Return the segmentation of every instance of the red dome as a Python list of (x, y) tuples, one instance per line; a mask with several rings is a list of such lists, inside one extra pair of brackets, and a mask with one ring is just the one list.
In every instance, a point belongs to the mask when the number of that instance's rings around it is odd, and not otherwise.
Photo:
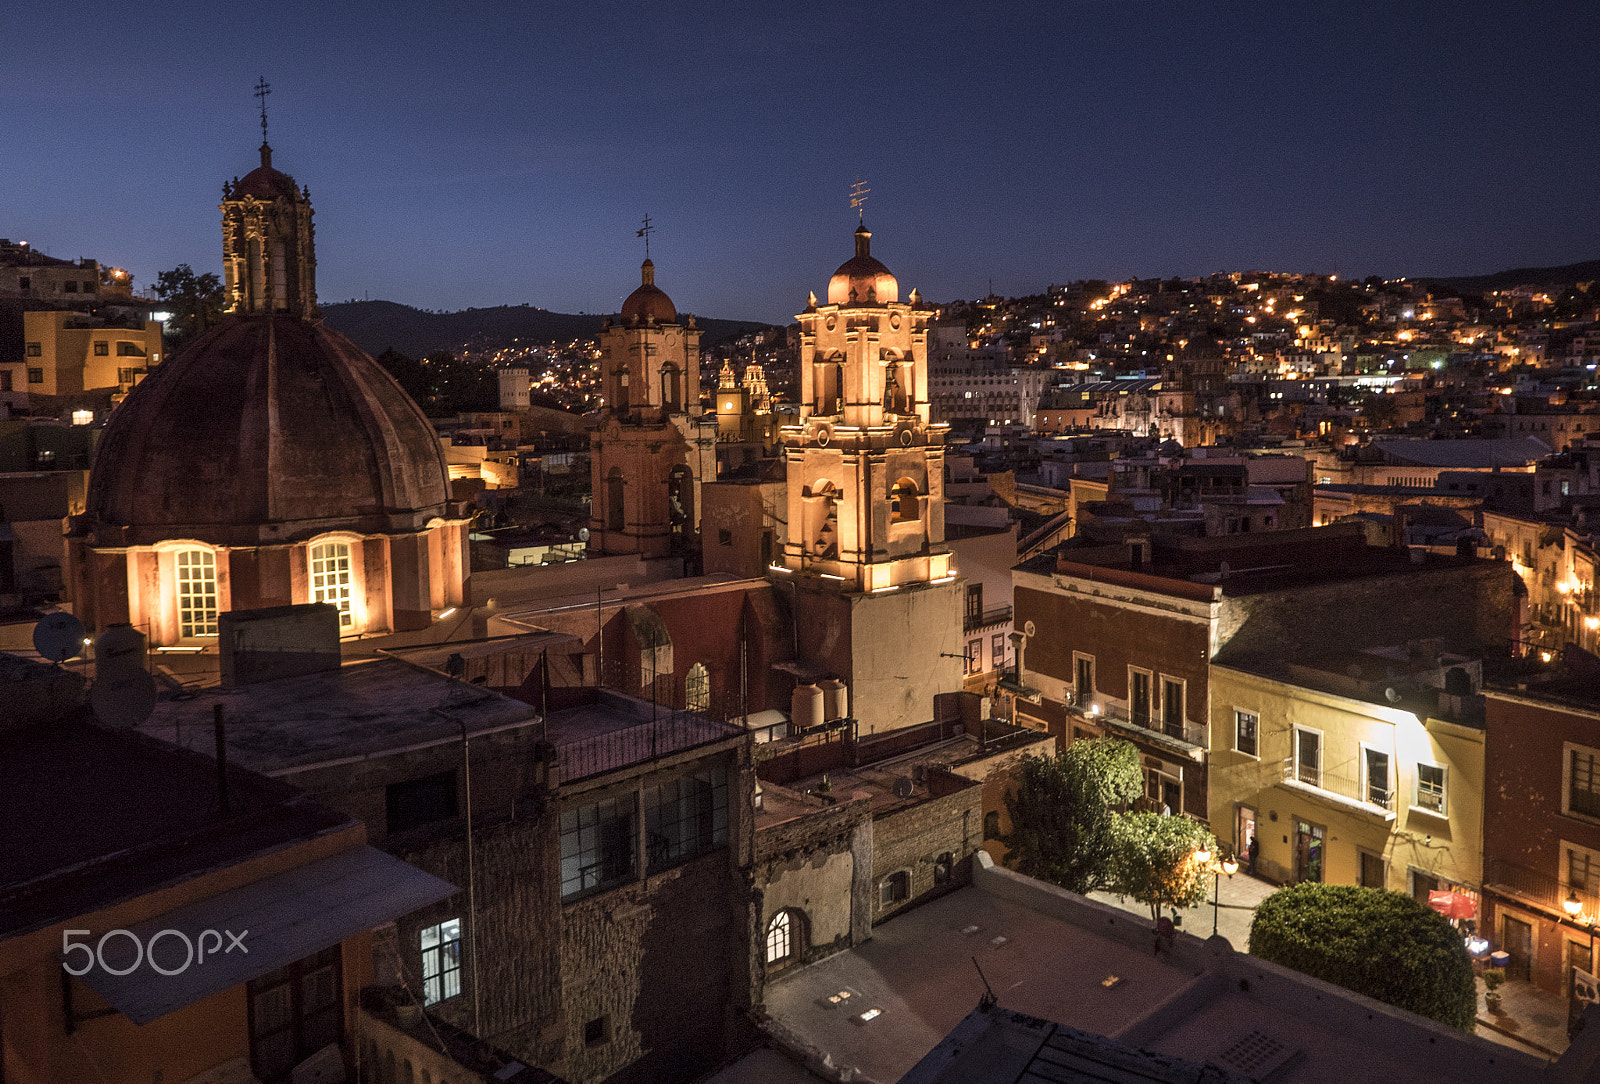
[(830, 280), (827, 299), (829, 304), (882, 304), (898, 301), (898, 281), (883, 263), (870, 255), (870, 233), (862, 223), (855, 232), (856, 254), (839, 267)]
[(642, 284), (626, 298), (621, 309), (621, 318), (624, 323), (643, 321), (649, 316), (657, 324), (676, 324), (677, 314), (671, 298), (654, 284), (654, 264), (646, 258), (641, 268)]
[(298, 197), (299, 193), (293, 178), (271, 167), (271, 149), (265, 142), (260, 149), (262, 165), (241, 178), (232, 188), (230, 198), (241, 199), (247, 196), (262, 200), (269, 200), (285, 197), (293, 199)]

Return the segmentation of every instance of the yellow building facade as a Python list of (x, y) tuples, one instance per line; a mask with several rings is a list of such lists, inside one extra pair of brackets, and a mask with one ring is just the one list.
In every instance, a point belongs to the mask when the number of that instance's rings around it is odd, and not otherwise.
[[(1434, 696), (1416, 688), (1379, 690), (1376, 704), (1357, 691), (1336, 692), (1341, 676), (1275, 675), (1214, 664), (1211, 673), (1211, 739), (1208, 808), (1213, 831), (1247, 861), (1252, 838), (1258, 843), (1254, 872), (1279, 884), (1312, 881), (1390, 889), (1426, 900), (1429, 890), (1455, 888), (1474, 895), (1481, 881), (1484, 737), (1483, 726), (1439, 717), (1442, 711), (1422, 707)], [(1436, 698), (1454, 711), (1457, 700)]]
[(49, 395), (65, 395), (110, 388), (123, 395), (153, 367), (162, 359), (162, 324), (158, 321), (145, 321), (137, 328), (109, 326), (82, 313), (70, 311), (30, 311), (24, 313), (24, 359), (17, 369), (25, 371), (25, 377), (12, 375), (10, 390)]

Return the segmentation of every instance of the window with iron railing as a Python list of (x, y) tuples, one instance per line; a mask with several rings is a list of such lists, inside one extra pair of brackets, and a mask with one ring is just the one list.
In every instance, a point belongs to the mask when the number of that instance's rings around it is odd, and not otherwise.
[(1578, 746), (1568, 745), (1568, 774), (1564, 812), (1590, 817), (1600, 818), (1600, 751)]

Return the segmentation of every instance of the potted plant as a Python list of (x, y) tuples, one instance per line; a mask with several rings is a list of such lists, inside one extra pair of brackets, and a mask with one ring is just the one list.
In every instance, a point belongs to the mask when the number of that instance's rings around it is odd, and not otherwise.
[(1499, 1013), (1501, 1009), (1502, 995), (1498, 988), (1504, 983), (1506, 976), (1504, 969), (1491, 967), (1486, 969), (1483, 974), (1485, 989), (1485, 1003), (1491, 1012)]

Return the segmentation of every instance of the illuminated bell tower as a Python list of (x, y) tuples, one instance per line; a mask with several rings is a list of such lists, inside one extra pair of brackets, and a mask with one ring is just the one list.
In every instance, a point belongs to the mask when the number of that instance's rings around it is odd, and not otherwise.
[(932, 311), (921, 308), (916, 290), (907, 302), (900, 302), (896, 277), (870, 253), (871, 233), (862, 224), (855, 233), (856, 255), (838, 268), (829, 283), (826, 304), (819, 305), (814, 294), (800, 316), (800, 423), (782, 429), (788, 467), (789, 538), (784, 551), (784, 567), (825, 577), (847, 591), (872, 592), (920, 583), (941, 582), (951, 577), (950, 553), (944, 544), (943, 471), (946, 424), (931, 422), (928, 391), (927, 326)]
[(691, 315), (681, 321), (669, 296), (654, 284), (654, 264), (647, 257), (641, 268), (642, 283), (624, 302), (618, 323), (607, 322), (600, 336), (603, 411), (591, 438), (592, 501), (590, 546), (608, 554), (637, 553), (646, 557), (691, 556), (699, 551), (700, 486), (708, 472), (715, 477), (715, 416), (703, 416), (700, 400), (700, 332)]
[(799, 421), (780, 430), (786, 459), (788, 532), (781, 563), (769, 569), (773, 580), (791, 584), (800, 659), (796, 672), (799, 683), (840, 678), (849, 690), (850, 712), (862, 736), (917, 725), (935, 718), (935, 695), (962, 689), (962, 592), (945, 539), (943, 484), (945, 424), (930, 421), (926, 328), (933, 311), (922, 308), (916, 290), (902, 303), (896, 278), (870, 252), (871, 235), (862, 224), (855, 234), (855, 255), (833, 273), (823, 305), (812, 295), (800, 321)]
[(307, 189), (297, 188), (293, 178), (273, 168), (271, 147), (264, 141), (260, 148), (261, 167), (225, 186), (222, 210), (226, 311), (238, 314), (287, 314), (309, 319), (317, 315), (312, 210)]

